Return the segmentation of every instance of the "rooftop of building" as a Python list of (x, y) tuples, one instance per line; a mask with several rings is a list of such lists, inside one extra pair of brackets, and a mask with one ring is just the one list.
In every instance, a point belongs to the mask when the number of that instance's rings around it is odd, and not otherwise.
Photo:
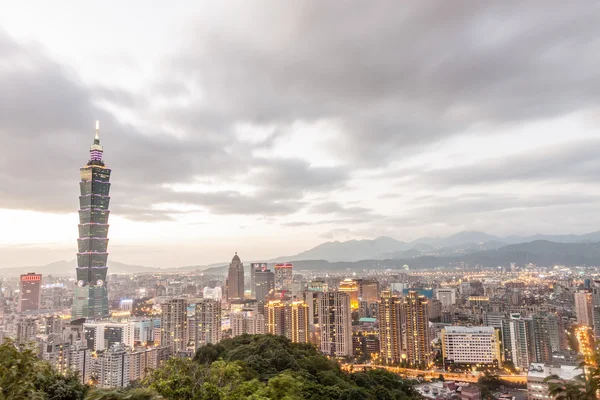
[(539, 363), (531, 363), (527, 374), (528, 378), (545, 378), (551, 375), (556, 375), (565, 380), (572, 380), (583, 372), (577, 366), (569, 365), (558, 365)]
[(470, 334), (477, 333), (494, 334), (494, 327), (490, 326), (475, 326), (471, 327), (465, 326), (447, 326), (443, 329), (445, 329), (446, 333), (459, 333)]

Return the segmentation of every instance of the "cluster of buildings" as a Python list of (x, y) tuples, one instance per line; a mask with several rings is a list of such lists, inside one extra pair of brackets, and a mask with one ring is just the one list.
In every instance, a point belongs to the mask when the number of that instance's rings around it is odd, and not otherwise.
[[(328, 356), (361, 364), (378, 364), (444, 371), (463, 371), (508, 369), (529, 375), (532, 398), (545, 398), (547, 391), (542, 378), (555, 372), (569, 380), (579, 359), (567, 337), (567, 330), (575, 325), (581, 353), (590, 351), (588, 333), (600, 339), (600, 281), (582, 280), (569, 269), (511, 265), (510, 271), (456, 266), (450, 268), (409, 273), (408, 268), (362, 271), (363, 278), (350, 271), (297, 270), (292, 263), (251, 263), (247, 270), (236, 252), (225, 273), (186, 272), (127, 276), (108, 275), (107, 261), (110, 172), (102, 160), (103, 151), (97, 131), (87, 165), (81, 168), (78, 252), (75, 280), (52, 279), (45, 282), (41, 274), (29, 273), (21, 276), (16, 286), (2, 282), (0, 343), (9, 336), (19, 343), (37, 345), (38, 355), (61, 371), (76, 370), (83, 382), (92, 382), (103, 387), (123, 387), (142, 378), (170, 357), (191, 357), (199, 347), (244, 334), (270, 334), (284, 336), (297, 343), (311, 343)], [(465, 386), (463, 394), (473, 397), (474, 390)], [(447, 386), (439, 391), (457, 391)]]

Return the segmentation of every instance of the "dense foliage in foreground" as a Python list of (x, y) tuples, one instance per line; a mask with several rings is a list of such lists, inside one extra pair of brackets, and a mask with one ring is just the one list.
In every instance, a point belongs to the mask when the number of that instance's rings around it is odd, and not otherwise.
[(137, 383), (135, 388), (120, 390), (95, 390), (80, 384), (74, 376), (63, 377), (38, 360), (32, 350), (18, 349), (11, 343), (0, 346), (0, 400), (30, 398), (34, 399), (71, 400), (91, 399), (116, 400), (122, 399), (139, 400), (163, 399), (176, 400), (236, 400), (240, 399), (263, 400), (326, 400), (330, 399), (343, 400), (387, 400), (413, 398), (410, 386), (394, 374), (381, 370), (348, 373), (341, 370), (338, 363), (322, 355), (311, 344), (294, 344), (284, 337), (268, 335), (246, 335), (231, 339), (227, 339), (216, 345), (208, 345), (199, 349), (192, 360), (176, 358), (171, 359), (161, 368), (151, 372), (144, 381)]
[(284, 337), (268, 335), (245, 335), (231, 339), (227, 339), (216, 345), (207, 345), (198, 350), (193, 360), (172, 359), (161, 369), (153, 372), (143, 384), (168, 399), (241, 399), (246, 398), (254, 400), (271, 399), (308, 399), (312, 400), (343, 399), (410, 399), (411, 388), (396, 375), (380, 370), (364, 372), (345, 373), (340, 368), (339, 364), (320, 354), (312, 345), (292, 343)]

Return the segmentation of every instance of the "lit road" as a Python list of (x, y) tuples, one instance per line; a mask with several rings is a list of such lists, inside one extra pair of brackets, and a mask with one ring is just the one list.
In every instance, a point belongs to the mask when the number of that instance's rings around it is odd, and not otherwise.
[[(385, 369), (398, 374), (413, 377), (417, 377), (420, 375), (427, 379), (438, 378), (440, 374), (443, 375), (445, 380), (453, 380), (465, 382), (477, 382), (479, 376), (471, 374), (449, 372), (441, 370), (426, 370), (428, 371), (410, 369), (388, 366), (361, 364), (355, 364), (353, 367), (355, 371), (364, 368), (376, 368)], [(500, 379), (508, 382), (515, 383), (526, 384), (527, 380), (526, 375), (506, 375), (498, 374)], [(345, 367), (346, 370), (349, 367)]]

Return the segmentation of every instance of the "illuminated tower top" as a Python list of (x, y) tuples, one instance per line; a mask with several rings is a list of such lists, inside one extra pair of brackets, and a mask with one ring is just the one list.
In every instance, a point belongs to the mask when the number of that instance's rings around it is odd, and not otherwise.
[(99, 121), (96, 121), (96, 129), (94, 141), (90, 148), (90, 160), (87, 165), (104, 165), (102, 158), (103, 152), (103, 148), (100, 144), (99, 133)]

